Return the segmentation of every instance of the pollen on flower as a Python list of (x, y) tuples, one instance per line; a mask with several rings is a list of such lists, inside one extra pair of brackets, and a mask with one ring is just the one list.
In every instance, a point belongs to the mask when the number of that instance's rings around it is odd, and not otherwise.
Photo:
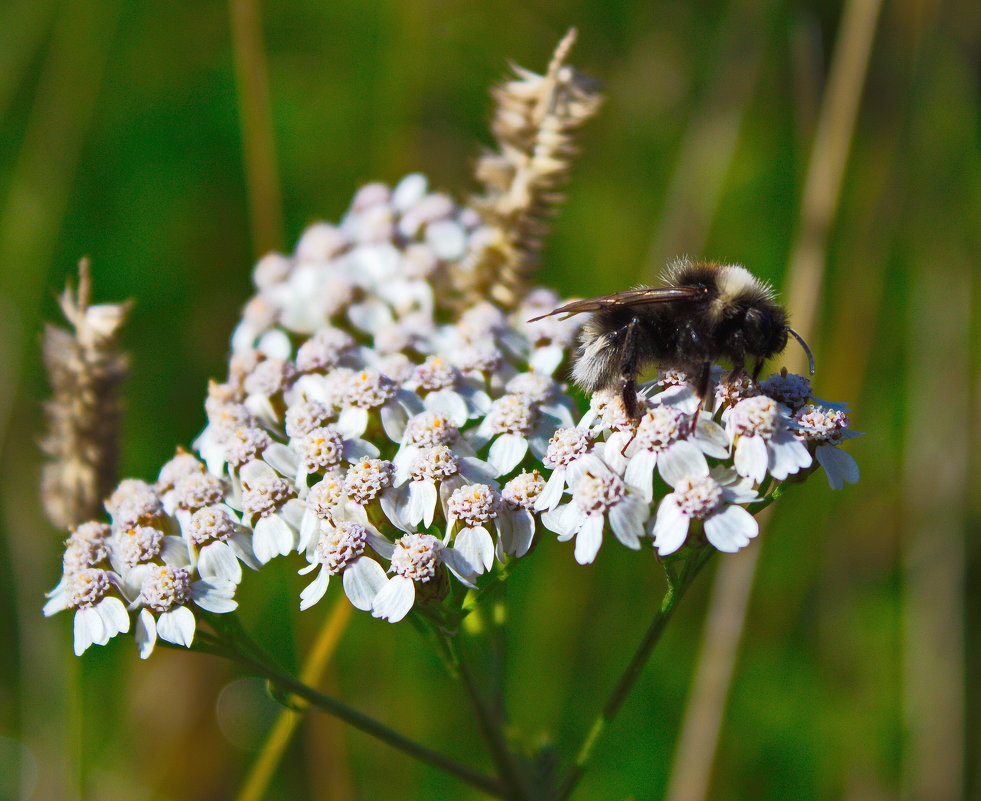
[(107, 571), (95, 568), (85, 568), (67, 576), (65, 585), (66, 593), (66, 607), (71, 608), (84, 608), (96, 605), (104, 596), (108, 594), (113, 586)]
[(206, 468), (204, 464), (194, 455), (179, 448), (177, 454), (164, 464), (159, 473), (155, 488), (158, 493), (163, 493), (174, 488), (177, 483), (188, 476), (204, 473)]
[(423, 412), (410, 418), (406, 425), (402, 440), (406, 446), (431, 447), (438, 445), (447, 445), (456, 441), (459, 437), (459, 430), (446, 418), (432, 412)]
[(784, 367), (779, 374), (773, 374), (759, 385), (763, 393), (788, 407), (793, 413), (809, 403), (812, 393), (811, 382), (806, 376), (790, 373)]
[(159, 518), (163, 515), (163, 506), (160, 498), (150, 485), (139, 479), (126, 479), (121, 482), (105, 504), (107, 510), (117, 526), (125, 526), (150, 523)]
[(590, 408), (596, 412), (605, 427), (610, 430), (626, 430), (633, 427), (634, 422), (624, 406), (621, 392), (602, 389), (594, 393), (590, 400)]
[(320, 330), (298, 348), (296, 355), (296, 368), (300, 373), (326, 372), (337, 366), (340, 360), (355, 347), (355, 340), (347, 333), (337, 328), (327, 327)]
[(292, 362), (280, 359), (268, 358), (258, 364), (254, 368), (244, 379), (243, 386), (247, 393), (271, 396), (283, 391), (290, 386), (296, 376), (296, 369)]
[(688, 416), (675, 407), (664, 405), (657, 405), (647, 409), (639, 423), (635, 440), (636, 446), (640, 449), (659, 452), (667, 448), (675, 442), (686, 437), (690, 428)]
[(848, 416), (843, 410), (833, 409), (814, 404), (809, 404), (800, 409), (794, 416), (794, 422), (800, 427), (794, 433), (804, 440), (821, 444), (837, 445), (844, 439), (843, 434), (850, 426), (850, 421)]
[(246, 379), (266, 357), (262, 352), (255, 349), (235, 351), (229, 361), (229, 383), (240, 390), (242, 390)]
[(319, 427), (332, 416), (331, 410), (324, 404), (318, 401), (310, 400), (304, 400), (292, 404), (285, 412), (285, 430), (288, 437), (293, 438), (301, 437), (310, 433), (315, 429)]
[(497, 511), (499, 500), (497, 494), (487, 484), (472, 484), (460, 487), (452, 492), (447, 502), (447, 509), (449, 514), (461, 520), (469, 527), (479, 526), (497, 517)]
[(698, 476), (683, 478), (674, 488), (674, 494), (676, 502), (681, 512), (688, 517), (703, 519), (716, 511), (723, 502), (724, 494), (722, 486), (710, 476)]
[(226, 385), (212, 383), (209, 388), (209, 396), (205, 403), (205, 409), (209, 423), (223, 430), (232, 431), (238, 428), (247, 428), (255, 425), (254, 418), (244, 405), (236, 401), (230, 401), (212, 391), (219, 387), (226, 387)]
[(305, 500), (307, 508), (317, 517), (327, 521), (333, 517), (333, 513), (344, 498), (345, 486), (344, 479), (339, 470), (330, 470), (324, 478), (311, 487)]
[(455, 456), (447, 445), (437, 445), (430, 448), (424, 449), (415, 459), (410, 468), (411, 478), (416, 481), (427, 480), (434, 481), (444, 479), (456, 474), (459, 470)]
[(390, 461), (379, 459), (364, 458), (349, 467), (343, 483), (344, 493), (355, 502), (363, 505), (373, 501), (383, 489), (391, 485), (394, 474), (394, 465)]
[(527, 397), (511, 394), (506, 394), (494, 401), (486, 417), (491, 433), (496, 434), (506, 433), (527, 434), (533, 427), (537, 419), (538, 411)]
[(92, 521), (80, 525), (75, 529), (65, 543), (65, 551), (63, 557), (63, 572), (67, 575), (95, 566), (108, 557), (108, 542), (111, 530), (108, 525), (100, 522)]
[(457, 379), (457, 373), (453, 366), (440, 357), (430, 356), (422, 364), (415, 367), (413, 371), (412, 379), (422, 390), (436, 390), (453, 388)]
[(143, 579), (141, 590), (141, 599), (144, 604), (155, 612), (162, 613), (184, 604), (190, 599), (190, 574), (186, 568), (175, 568), (162, 566), (154, 570), (148, 572)]
[(742, 374), (731, 380), (722, 380), (717, 384), (715, 394), (717, 407), (734, 406), (742, 400), (755, 397), (760, 395), (760, 389), (750, 376)]
[(455, 349), (452, 354), (454, 364), (465, 374), (481, 374), (488, 375), (494, 373), (500, 367), (504, 358), (502, 353), (491, 340), (481, 339), (463, 345)]
[(397, 388), (394, 382), (388, 377), (373, 369), (367, 368), (353, 374), (350, 378), (347, 388), (345, 399), (347, 403), (355, 407), (370, 408), (381, 406), (394, 396)]
[(771, 439), (779, 430), (781, 423), (781, 419), (778, 405), (776, 401), (766, 396), (759, 395), (739, 402), (733, 409), (728, 423), (734, 436), (740, 435), (749, 437), (759, 436), (767, 440)]
[(530, 472), (524, 472), (507, 482), (503, 488), (501, 494), (503, 502), (513, 509), (521, 508), (532, 511), (535, 503), (545, 487), (545, 481), (537, 469)]
[(324, 376), (321, 386), (323, 402), (333, 409), (339, 409), (343, 407), (348, 394), (349, 389), (357, 374), (355, 370), (347, 367), (336, 367)]
[(147, 526), (135, 526), (118, 532), (115, 544), (115, 554), (126, 567), (131, 567), (151, 561), (162, 552), (164, 541), (164, 533), (158, 529)]
[(546, 452), (542, 460), (543, 465), (551, 469), (571, 464), (591, 450), (593, 442), (593, 436), (588, 430), (576, 428), (562, 428), (555, 431), (548, 444)]
[(348, 565), (363, 554), (367, 540), (367, 529), (357, 522), (343, 521), (334, 526), (325, 528), (322, 532), (316, 546), (315, 557), (327, 570), (332, 575), (339, 573)]
[(293, 265), (290, 259), (279, 253), (269, 253), (261, 258), (254, 267), (252, 277), (254, 285), (259, 289), (269, 288), (286, 280), (291, 272)]
[(225, 510), (220, 508), (210, 507), (199, 509), (192, 514), (188, 526), (188, 534), (191, 541), (194, 545), (200, 546), (212, 541), (227, 541), (235, 531), (235, 524)]
[(596, 475), (586, 472), (576, 483), (573, 489), (573, 499), (577, 506), (586, 514), (601, 513), (618, 504), (626, 494), (627, 488), (622, 479), (611, 473), (603, 473)]
[(242, 503), (243, 510), (247, 515), (264, 517), (273, 513), (284, 503), (295, 495), (295, 490), (290, 482), (274, 474), (260, 476), (249, 484), (243, 486)]
[(294, 442), (294, 446), (298, 452), (306, 468), (311, 471), (318, 471), (339, 465), (343, 458), (344, 440), (341, 434), (332, 426), (328, 425), (315, 429), (305, 436)]
[(225, 457), (229, 464), (237, 468), (252, 460), (259, 459), (264, 451), (273, 443), (269, 434), (257, 427), (243, 427), (230, 430), (222, 440), (225, 453)]
[(408, 578), (417, 583), (427, 583), (433, 579), (440, 564), (439, 552), (444, 548), (442, 541), (431, 535), (418, 533), (409, 533), (395, 541), (391, 564), (393, 571), (397, 574)]
[(186, 477), (180, 480), (174, 488), (174, 501), (177, 507), (189, 510), (194, 510), (222, 502), (224, 498), (225, 488), (224, 482), (219, 477), (206, 473), (198, 473)]
[(538, 373), (527, 372), (518, 374), (511, 378), (505, 386), (506, 392), (524, 397), (536, 404), (552, 403), (559, 392), (559, 385), (551, 377)]

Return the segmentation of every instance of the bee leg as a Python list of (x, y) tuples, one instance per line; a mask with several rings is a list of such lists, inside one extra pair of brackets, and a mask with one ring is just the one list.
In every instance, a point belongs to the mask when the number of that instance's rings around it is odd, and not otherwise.
[(626, 327), (623, 342), (621, 365), (621, 394), (625, 410), (630, 418), (637, 423), (639, 419), (639, 408), (637, 398), (637, 388), (636, 379), (639, 372), (640, 353), (639, 342), (640, 327), (638, 318), (634, 317)]
[(696, 393), (699, 400), (699, 404), (695, 411), (691, 421), (691, 434), (695, 431), (699, 415), (709, 391), (711, 371), (711, 362), (705, 361), (702, 365), (698, 375), (698, 379), (696, 385)]
[(762, 370), (765, 361), (761, 358), (757, 360), (753, 370), (752, 377), (754, 383), (758, 383), (759, 376)]

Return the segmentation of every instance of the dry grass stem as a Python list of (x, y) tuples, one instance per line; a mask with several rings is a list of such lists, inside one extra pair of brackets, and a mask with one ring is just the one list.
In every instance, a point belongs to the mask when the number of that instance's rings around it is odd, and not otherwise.
[(544, 76), (514, 65), (515, 78), (492, 91), (496, 107), (491, 127), (499, 149), (482, 155), (476, 164), (476, 175), (485, 192), (471, 201), (488, 226), (485, 239), (455, 275), (457, 287), (469, 302), (488, 297), (506, 308), (513, 308), (528, 289), (530, 279), (537, 266), (549, 222), (563, 198), (560, 190), (568, 178), (576, 152), (574, 132), (597, 112), (602, 100), (595, 83), (565, 62), (577, 34), (573, 28), (560, 42)]
[(119, 334), (128, 314), (130, 303), (90, 305), (91, 284), (88, 260), (82, 259), (79, 265), (79, 281), (77, 291), (69, 283), (59, 301), (71, 329), (47, 325), (43, 340), (43, 357), (54, 396), (44, 406), (49, 429), (41, 444), (49, 459), (42, 472), (42, 503), (49, 520), (58, 528), (68, 528), (101, 514), (101, 500), (111, 492), (116, 480), (121, 409), (119, 390), (127, 372), (127, 357), (119, 348)]

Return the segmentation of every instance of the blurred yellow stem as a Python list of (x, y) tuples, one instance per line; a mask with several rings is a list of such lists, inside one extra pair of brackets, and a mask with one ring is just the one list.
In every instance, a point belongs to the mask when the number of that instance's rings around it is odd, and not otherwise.
[[(264, 798), (271, 780), (302, 717), (300, 713), (283, 709), (270, 731), (260, 753), (254, 763), (235, 801), (260, 801)], [(318, 686), (350, 619), (352, 607), (345, 597), (338, 597), (327, 617), (300, 673), (300, 681), (309, 686)]]

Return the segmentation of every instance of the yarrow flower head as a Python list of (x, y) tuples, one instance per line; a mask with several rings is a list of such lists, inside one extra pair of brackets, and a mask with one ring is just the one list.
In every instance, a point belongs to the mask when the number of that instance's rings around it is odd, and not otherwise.
[(727, 420), (727, 430), (734, 443), (734, 467), (739, 474), (751, 478), (756, 482), (762, 482), (767, 473), (776, 479), (782, 480), (811, 464), (811, 457), (807, 450), (793, 434), (789, 427), (789, 411), (769, 397), (760, 395), (742, 400), (732, 408)]
[(528, 323), (562, 303), (558, 296), (504, 270), (501, 284), (478, 288), (489, 257), (519, 246), (502, 238), (492, 214), (494, 192), (480, 209), (459, 206), (416, 173), (391, 188), (374, 183), (361, 189), (339, 224), (317, 223), (305, 232), (292, 253), (266, 255), (255, 268), (256, 295), (247, 303), (233, 337), (226, 381), (210, 383), (205, 404), (207, 423), (190, 451), (178, 450), (152, 482), (126, 478), (104, 503), (109, 519), (80, 524), (66, 540), (61, 577), (44, 607), (45, 614), (74, 610), (76, 653), (132, 630), (144, 658), (159, 639), (190, 647), (204, 610), (219, 614), (236, 608), (235, 592), (248, 575), (276, 557), (305, 558), (309, 583), (299, 592), (300, 609), (310, 609), (338, 584), (354, 607), (395, 623), (422, 606), (425, 614), (461, 613), (465, 588), (490, 586), (555, 534), (581, 565), (595, 561), (605, 538), (637, 551), (649, 536), (661, 558), (704, 546), (730, 552), (746, 545), (759, 531), (747, 508), (791, 475), (805, 475), (813, 460), (824, 468), (832, 488), (858, 479), (857, 465), (840, 447), (853, 433), (843, 408), (813, 398), (808, 380), (784, 372), (760, 384), (713, 371), (714, 397), (702, 406), (689, 376), (672, 370), (638, 390), (636, 418), (630, 415), (618, 389), (595, 392), (584, 415), (562, 377), (569, 374), (582, 321), (552, 317)]

